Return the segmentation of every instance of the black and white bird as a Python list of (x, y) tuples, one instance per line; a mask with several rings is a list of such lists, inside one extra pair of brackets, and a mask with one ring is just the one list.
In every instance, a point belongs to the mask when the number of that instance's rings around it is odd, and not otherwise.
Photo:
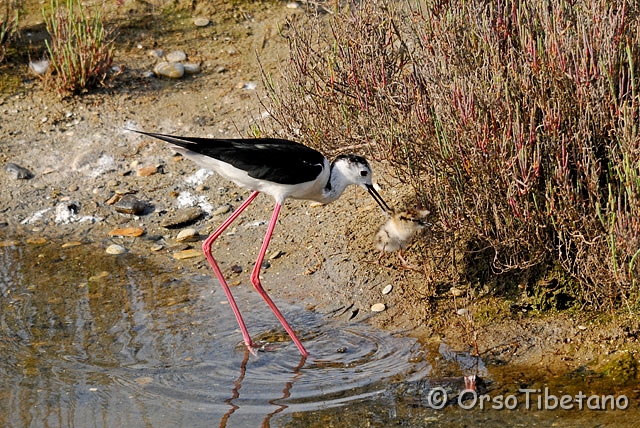
[(305, 358), (309, 354), (280, 311), (261, 285), (259, 272), (282, 205), (287, 198), (310, 200), (327, 204), (339, 198), (347, 186), (354, 184), (365, 188), (384, 211), (391, 210), (372, 185), (372, 171), (366, 159), (355, 155), (340, 155), (331, 163), (319, 152), (296, 142), (274, 138), (242, 139), (217, 139), (177, 136), (132, 130), (138, 133), (163, 140), (171, 144), (173, 149), (202, 167), (216, 173), (242, 187), (253, 190), (252, 194), (203, 242), (203, 251), (222, 287), (239, 324), (246, 346), (253, 352), (254, 345), (239, 310), (222, 273), (211, 253), (212, 244), (255, 198), (261, 192), (271, 195), (275, 200), (275, 207), (251, 275), (251, 283), (271, 309)]
[(375, 236), (375, 242), (377, 249), (381, 252), (378, 261), (379, 264), (386, 252), (398, 252), (398, 256), (403, 266), (408, 269), (415, 269), (404, 259), (404, 251), (412, 241), (417, 232), (429, 225), (426, 220), (430, 212), (426, 210), (409, 209), (403, 211), (393, 212), (389, 212), (390, 217), (379, 229)]

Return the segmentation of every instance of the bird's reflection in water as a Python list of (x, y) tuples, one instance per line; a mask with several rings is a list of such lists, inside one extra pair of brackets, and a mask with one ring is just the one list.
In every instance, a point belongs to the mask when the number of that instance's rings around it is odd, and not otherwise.
[[(240, 364), (240, 369), (238, 377), (233, 383), (232, 393), (230, 397), (224, 400), (227, 405), (229, 405), (229, 409), (222, 417), (220, 423), (220, 428), (225, 428), (230, 418), (240, 407), (233, 402), (240, 397), (240, 390), (242, 387), (242, 383), (245, 377), (249, 358), (252, 353), (245, 346), (243, 358)], [(278, 407), (275, 410), (266, 415), (262, 422), (261, 426), (265, 428), (270, 426), (270, 421), (272, 417), (285, 410), (288, 406), (278, 402), (291, 396), (291, 389), (295, 382), (302, 376), (301, 369), (304, 365), (307, 359), (305, 356), (301, 356), (298, 364), (293, 370), (291, 379), (284, 384), (281, 397), (275, 398), (268, 401), (271, 405)]]

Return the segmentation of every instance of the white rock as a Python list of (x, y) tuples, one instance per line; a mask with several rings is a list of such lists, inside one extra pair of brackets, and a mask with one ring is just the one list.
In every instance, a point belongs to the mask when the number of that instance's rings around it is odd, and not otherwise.
[(106, 253), (108, 254), (115, 255), (122, 254), (126, 252), (125, 248), (121, 246), (116, 244), (112, 244), (106, 248)]
[(166, 60), (173, 63), (174, 62), (180, 62), (186, 60), (187, 57), (185, 52), (180, 50), (176, 50), (178, 51), (173, 51), (166, 55)]
[(457, 315), (466, 315), (468, 312), (469, 311), (465, 308), (461, 308), (456, 311)]
[(156, 75), (163, 76), (176, 79), (181, 78), (184, 74), (184, 68), (183, 64), (175, 62), (159, 62), (154, 68), (154, 72)]
[(390, 293), (391, 292), (393, 288), (392, 284), (388, 284), (387, 287), (386, 285), (382, 291), (382, 294), (386, 295)]
[(176, 241), (181, 242), (193, 241), (197, 240), (199, 236), (199, 232), (195, 229), (191, 228), (186, 228), (188, 229), (184, 229), (176, 236)]
[(30, 61), (29, 63), (29, 67), (35, 74), (40, 75), (44, 75), (48, 69), (50, 62), (47, 60), (42, 60), (38, 61)]
[(193, 21), (194, 25), (198, 27), (206, 27), (208, 24), (209, 26), (210, 21), (208, 18), (202, 17), (195, 17)]
[(386, 305), (383, 303), (377, 303), (371, 306), (371, 311), (374, 312), (381, 312), (385, 310), (386, 310)]
[(184, 63), (183, 65), (185, 74), (196, 74), (200, 72), (201, 71), (200, 66), (200, 64), (196, 63)]

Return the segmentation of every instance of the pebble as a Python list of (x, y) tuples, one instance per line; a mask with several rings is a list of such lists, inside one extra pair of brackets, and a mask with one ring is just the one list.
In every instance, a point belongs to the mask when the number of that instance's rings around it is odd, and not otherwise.
[(276, 259), (280, 257), (286, 253), (282, 252), (284, 251), (278, 250), (269, 255), (269, 259), (272, 260)]
[(128, 214), (139, 215), (143, 213), (146, 208), (146, 203), (138, 199), (134, 196), (129, 194), (125, 194), (113, 205), (116, 211), (121, 213)]
[(148, 51), (149, 56), (160, 58), (164, 57), (165, 53), (165, 51), (161, 49), (155, 49)]
[(19, 242), (14, 240), (6, 240), (4, 241), (0, 241), (0, 248), (8, 247), (12, 247), (20, 245), (19, 244)]
[(33, 175), (31, 171), (14, 163), (9, 162), (5, 166), (5, 170), (15, 179), (29, 179), (33, 177)]
[(109, 236), (132, 237), (139, 237), (144, 233), (144, 229), (136, 227), (131, 227), (127, 228), (117, 228), (110, 231), (108, 233)]
[(203, 254), (200, 250), (194, 249), (188, 249), (184, 250), (173, 253), (173, 258), (177, 260), (181, 260), (200, 256)]
[(35, 61), (30, 61), (29, 64), (29, 69), (33, 71), (35, 74), (40, 76), (44, 75), (47, 71), (49, 67), (50, 63), (48, 60), (39, 60)]
[(171, 214), (160, 223), (161, 226), (165, 228), (176, 228), (188, 225), (195, 222), (203, 215), (203, 211), (198, 207), (189, 207), (181, 210), (175, 213)]
[(75, 184), (73, 184), (68, 187), (68, 191), (73, 192), (77, 191), (79, 188), (79, 186)]
[(243, 269), (242, 266), (236, 264), (232, 266), (231, 266), (230, 270), (232, 271), (230, 272), (237, 274), (242, 273)]
[(184, 74), (184, 68), (183, 64), (175, 62), (160, 62), (155, 66), (153, 71), (157, 75), (176, 79), (181, 78)]
[(199, 237), (199, 233), (196, 229), (190, 228), (188, 228), (183, 230), (177, 235), (176, 240), (178, 242), (184, 242), (197, 241)]
[(254, 82), (239, 82), (236, 86), (237, 89), (251, 90), (255, 90), (257, 88), (257, 84)]
[(198, 27), (205, 27), (209, 25), (210, 21), (208, 18), (202, 17), (195, 17), (193, 21), (194, 25)]
[(297, 2), (290, 2), (285, 6), (289, 9), (298, 9), (300, 6), (301, 5)]
[(166, 55), (166, 60), (171, 63), (177, 63), (183, 61), (187, 59), (186, 53), (184, 51), (180, 50), (175, 50), (177, 51), (173, 51)]
[(382, 293), (382, 294), (386, 295), (390, 293), (391, 292), (393, 288), (392, 284), (389, 284), (383, 288)]
[(184, 63), (183, 65), (185, 74), (196, 74), (200, 72), (201, 71), (200, 64), (198, 63)]
[(109, 245), (106, 249), (106, 253), (108, 254), (115, 255), (122, 254), (126, 252), (125, 248), (121, 246), (116, 244), (111, 244), (113, 245)]
[(47, 243), (47, 240), (43, 237), (38, 237), (36, 238), (28, 238), (26, 241), (27, 244), (36, 245), (43, 245)]
[(61, 245), (61, 248), (66, 249), (64, 248), (69, 248), (78, 246), (82, 245), (82, 242), (78, 241), (69, 241), (71, 242), (67, 242)]
[(457, 315), (466, 315), (468, 312), (469, 311), (465, 308), (461, 308), (456, 311)]
[(217, 66), (215, 70), (216, 73), (220, 74), (224, 73), (228, 71), (228, 68), (224, 66)]
[(459, 297), (463, 295), (464, 293), (464, 291), (458, 288), (455, 287), (451, 287), (449, 291), (455, 297)]
[(88, 280), (89, 282), (98, 281), (105, 279), (109, 277), (109, 272), (107, 271), (103, 271), (99, 273), (88, 278)]
[(217, 208), (213, 213), (214, 217), (216, 215), (223, 215), (231, 211), (232, 207), (230, 204), (224, 204)]
[(165, 247), (161, 244), (153, 244), (150, 248), (151, 251), (156, 252), (160, 251)]
[(154, 165), (150, 165), (152, 166), (147, 166), (138, 168), (136, 171), (136, 175), (139, 177), (147, 177), (156, 174), (158, 171), (158, 167)]
[(371, 306), (371, 311), (374, 312), (381, 312), (385, 310), (386, 310), (386, 305), (383, 303), (377, 303)]

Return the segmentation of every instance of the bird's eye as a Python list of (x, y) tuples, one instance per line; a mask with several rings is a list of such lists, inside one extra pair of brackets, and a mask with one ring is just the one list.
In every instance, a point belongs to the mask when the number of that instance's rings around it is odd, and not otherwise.
[(368, 175), (368, 171), (362, 171), (360, 172), (361, 176), (366, 177)]

